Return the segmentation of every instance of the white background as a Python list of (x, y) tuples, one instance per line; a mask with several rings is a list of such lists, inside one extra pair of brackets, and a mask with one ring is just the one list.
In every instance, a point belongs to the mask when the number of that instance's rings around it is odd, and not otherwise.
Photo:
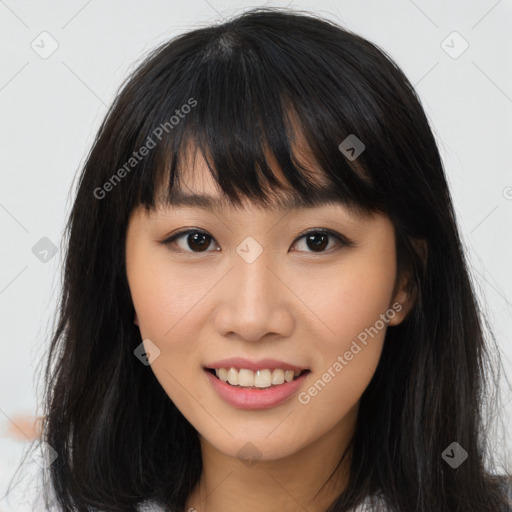
[[(122, 81), (149, 50), (179, 33), (225, 19), (250, 7), (267, 5), (296, 7), (324, 15), (379, 45), (398, 63), (418, 91), (439, 144), (477, 292), (502, 350), (506, 374), (512, 376), (512, 284), (511, 263), (512, 189), (511, 154), (512, 128), (512, 76), (510, 54), (512, 47), (512, 0), (450, 1), (302, 1), (265, 3), (215, 0), (159, 1), (26, 1), (0, 0), (0, 145), (0, 224), (2, 230), (0, 288), (1, 327), (0, 388), (0, 461), (19, 451), (25, 443), (8, 439), (4, 434), (11, 419), (20, 413), (37, 414), (41, 360), (47, 348), (59, 289), (63, 255), (60, 244), (66, 218), (71, 206), (77, 174), (92, 143), (95, 134)], [(31, 251), (41, 237), (48, 237), (59, 249), (55, 257), (43, 264)], [(40, 41), (45, 30), (58, 42), (57, 50), (44, 60), (30, 46)], [(456, 59), (444, 51), (459, 52), (464, 41), (448, 35), (456, 30), (470, 46)], [(505, 421), (510, 423), (512, 404), (505, 394)], [(505, 446), (496, 446), (496, 451), (512, 450), (510, 438)], [(0, 463), (0, 493), (4, 482)]]

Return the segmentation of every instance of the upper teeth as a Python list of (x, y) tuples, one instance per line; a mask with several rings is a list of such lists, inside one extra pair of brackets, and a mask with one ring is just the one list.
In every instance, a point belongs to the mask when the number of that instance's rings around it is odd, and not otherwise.
[(215, 373), (219, 379), (232, 385), (236, 385), (244, 387), (251, 387), (253, 386), (263, 388), (281, 384), (285, 382), (291, 382), (296, 377), (300, 375), (301, 370), (292, 370), (274, 369), (273, 371), (269, 369), (263, 369), (255, 371), (248, 369), (243, 369), (238, 370), (232, 367), (226, 368), (215, 369)]

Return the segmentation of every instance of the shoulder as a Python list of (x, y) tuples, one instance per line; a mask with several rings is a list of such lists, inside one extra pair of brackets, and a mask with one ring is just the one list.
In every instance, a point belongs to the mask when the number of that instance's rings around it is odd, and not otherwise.
[(146, 501), (139, 505), (138, 508), (138, 512), (164, 512), (166, 511), (154, 502), (152, 501)]
[(509, 503), (509, 507), (506, 512), (512, 511), (512, 476), (510, 475), (501, 475), (496, 477), (498, 479), (500, 487), (505, 495), (508, 497)]
[(383, 495), (379, 493), (366, 497), (362, 503), (357, 507), (350, 512), (387, 512), (390, 510)]
[[(369, 496), (357, 507), (350, 512), (389, 512), (390, 509), (383, 494), (374, 494), (376, 495)], [(494, 477), (503, 493), (508, 498), (509, 502), (508, 507), (498, 512), (512, 512), (512, 475), (495, 475)]]

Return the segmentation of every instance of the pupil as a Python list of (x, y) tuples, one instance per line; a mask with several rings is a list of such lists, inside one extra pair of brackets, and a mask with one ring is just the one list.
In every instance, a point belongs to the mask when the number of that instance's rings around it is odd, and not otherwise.
[[(307, 239), (308, 243), (313, 242), (312, 247), (309, 248), (311, 248), (323, 250), (327, 245), (327, 243), (325, 243), (327, 239), (327, 235), (319, 233), (317, 234), (312, 234), (307, 237)], [(324, 242), (320, 242), (319, 243), (318, 238), (322, 237)], [(316, 242), (313, 240), (317, 239), (317, 241)]]
[(189, 235), (188, 239), (189, 243), (189, 247), (190, 245), (192, 249), (193, 247), (194, 249), (193, 244), (197, 243), (197, 239), (203, 238), (203, 243), (198, 243), (199, 247), (199, 251), (202, 251), (208, 248), (210, 242), (204, 243), (204, 239), (209, 237), (207, 235), (200, 233), (194, 233)]

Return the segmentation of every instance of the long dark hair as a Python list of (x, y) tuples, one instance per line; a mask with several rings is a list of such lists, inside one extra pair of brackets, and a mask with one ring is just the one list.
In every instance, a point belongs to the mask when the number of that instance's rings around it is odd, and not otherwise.
[[(98, 132), (81, 174), (73, 207), (66, 228), (67, 246), (61, 303), (47, 358), (43, 439), (59, 456), (46, 470), (45, 482), (63, 511), (136, 511), (141, 502), (152, 501), (173, 511), (181, 511), (202, 470), (198, 434), (170, 400), (149, 368), (132, 354), (141, 341), (125, 272), (125, 237), (130, 213), (140, 204), (153, 209), (159, 186), (169, 192), (177, 182), (187, 147), (200, 148), (228, 201), (239, 204), (241, 196), (264, 205), (279, 187), (266, 158), (271, 155), (299, 197), (308, 202), (317, 189), (308, 168), (296, 156), (296, 142), (305, 139), (333, 194), (358, 210), (386, 213), (395, 225), (398, 272), (408, 276), (414, 305), (402, 323), (388, 329), (379, 365), (361, 400), (356, 432), (351, 444), (351, 469), (348, 485), (328, 510), (344, 512), (379, 492), (391, 510), (403, 512), (463, 511), (494, 512), (505, 508), (507, 502), (499, 479), (493, 473), (484, 403), (498, 404), (497, 358), (493, 361), (491, 349), (498, 350), (494, 337), (484, 335), (484, 317), (476, 301), (438, 148), (417, 94), (408, 79), (387, 54), (372, 43), (346, 29), (310, 13), (260, 7), (246, 12), (224, 23), (190, 31), (155, 49), (124, 83)], [(469, 454), (467, 460), (454, 469), (442, 454), (455, 442)], [(365, 145), (357, 159), (338, 146), (352, 135)]]

